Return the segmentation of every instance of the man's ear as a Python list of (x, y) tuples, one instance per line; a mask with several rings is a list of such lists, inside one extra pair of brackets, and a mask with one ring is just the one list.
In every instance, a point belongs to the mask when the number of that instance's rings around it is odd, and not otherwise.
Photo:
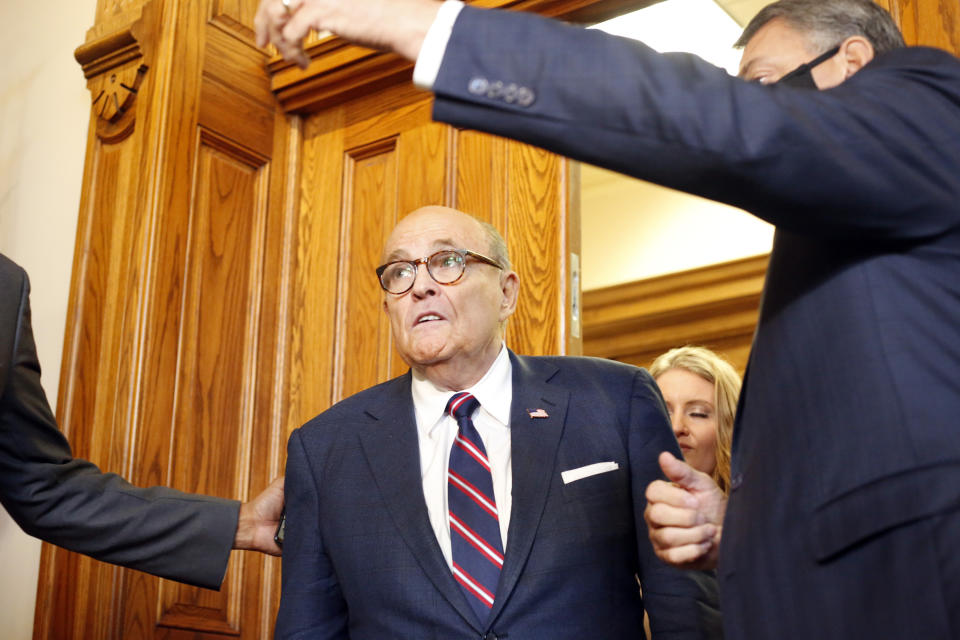
[(860, 70), (875, 57), (875, 51), (873, 46), (868, 39), (863, 36), (857, 35), (849, 37), (841, 43), (838, 56), (844, 66), (845, 78), (848, 78)]
[(502, 295), (500, 311), (500, 321), (503, 322), (509, 318), (514, 312), (516, 308), (519, 291), (519, 277), (514, 271), (506, 271), (501, 277), (501, 289)]

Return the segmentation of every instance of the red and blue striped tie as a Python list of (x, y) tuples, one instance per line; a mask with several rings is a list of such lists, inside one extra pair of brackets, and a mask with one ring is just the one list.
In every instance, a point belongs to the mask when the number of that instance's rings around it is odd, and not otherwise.
[(489, 464), (483, 442), (470, 417), (481, 404), (470, 394), (460, 391), (449, 400), (446, 410), (458, 423), (459, 429), (450, 454), (448, 469), (448, 512), (452, 546), (453, 573), (481, 622), (485, 622), (493, 605), (497, 584), (503, 563), (503, 552), (498, 514)]

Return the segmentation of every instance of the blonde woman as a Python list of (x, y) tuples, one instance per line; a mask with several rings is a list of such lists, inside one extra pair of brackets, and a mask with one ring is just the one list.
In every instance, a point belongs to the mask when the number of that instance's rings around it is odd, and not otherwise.
[(730, 475), (730, 456), (734, 418), (742, 380), (729, 362), (709, 349), (697, 346), (685, 346), (670, 350), (657, 358), (649, 369), (664, 397), (674, 431), (687, 462), (696, 469), (710, 475), (725, 493), (729, 493)]

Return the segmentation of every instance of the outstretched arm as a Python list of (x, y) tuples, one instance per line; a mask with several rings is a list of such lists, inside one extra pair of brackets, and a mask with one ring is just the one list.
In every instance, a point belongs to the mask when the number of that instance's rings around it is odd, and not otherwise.
[[(213, 589), (220, 587), (232, 546), (276, 553), (277, 549), (263, 540), (263, 532), (282, 504), (282, 479), (271, 485), (264, 493), (243, 507), (236, 501), (181, 492), (164, 487), (139, 488), (113, 473), (104, 473), (93, 463), (73, 457), (68, 442), (59, 429), (41, 386), (40, 369), (32, 334), (28, 279), (22, 270), (0, 256), (0, 343), (0, 402), (0, 500), (15, 521), (30, 535), (103, 561), (118, 564), (171, 579)], [(243, 527), (237, 527), (242, 514)]]
[[(690, 54), (660, 54), (640, 43), (519, 11), (487, 10), (468, 5), (459, 12), (441, 52), (437, 75), (427, 83), (435, 95), (433, 119), (525, 142), (571, 158), (742, 208), (788, 232), (840, 238), (902, 240), (937, 236), (953, 228), (956, 216), (946, 216), (960, 196), (960, 184), (951, 168), (960, 163), (960, 146), (942, 143), (959, 138), (955, 99), (930, 69), (947, 70), (948, 54), (931, 50), (910, 50), (872, 62), (838, 87), (822, 91), (763, 86), (742, 81)], [(312, 29), (328, 29), (356, 43), (416, 58), (441, 4), (432, 0), (289, 0), (290, 14), (280, 0), (262, 0), (258, 33), (262, 44), (272, 40), (283, 54), (306, 64), (299, 42)]]

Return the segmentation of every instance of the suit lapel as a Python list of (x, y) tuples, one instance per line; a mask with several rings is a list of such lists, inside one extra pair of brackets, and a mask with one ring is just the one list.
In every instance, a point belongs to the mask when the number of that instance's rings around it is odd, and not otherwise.
[(365, 413), (372, 418), (369, 425), (359, 432), (362, 447), (377, 485), (395, 525), (426, 575), (463, 618), (476, 628), (477, 620), (446, 563), (429, 520), (422, 488), (419, 447), (415, 416), (410, 389), (410, 373), (385, 383), (383, 391)]
[[(546, 367), (537, 361), (519, 357), (510, 352), (513, 369), (513, 391), (511, 413), (512, 494), (513, 498), (505, 559), (490, 620), (494, 619), (504, 607), (515, 587), (531, 550), (543, 512), (555, 469), (555, 459), (564, 426), (569, 394), (566, 390), (550, 385), (548, 381), (558, 370), (552, 363)], [(548, 417), (531, 417), (530, 412), (542, 409)]]

